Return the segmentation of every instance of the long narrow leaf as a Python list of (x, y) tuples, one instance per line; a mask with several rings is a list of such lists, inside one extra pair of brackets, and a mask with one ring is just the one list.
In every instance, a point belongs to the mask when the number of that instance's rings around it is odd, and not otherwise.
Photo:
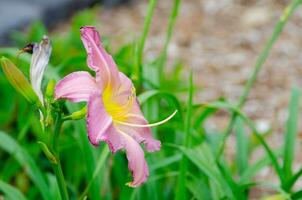
[(247, 168), (248, 166), (248, 146), (249, 146), (248, 142), (248, 138), (245, 132), (243, 123), (242, 119), (238, 118), (236, 121), (235, 125), (236, 143), (236, 163), (239, 174), (240, 175), (242, 175)]
[[(244, 90), (238, 102), (237, 108), (241, 108), (244, 104), (245, 103), (250, 91), (256, 80), (259, 73), (265, 62), (268, 57), (271, 50), (274, 45), (279, 37), (285, 25), (289, 19), (302, 2), (301, 0), (292, 0), (292, 2), (284, 9), (282, 14), (279, 20), (275, 26), (274, 30), (270, 38), (265, 45), (255, 64), (253, 71), (245, 86)], [(234, 112), (224, 133), (224, 137), (220, 147), (219, 148), (217, 158), (219, 158), (223, 151), (226, 139), (227, 139), (231, 132), (234, 124), (237, 117), (237, 114)]]
[[(73, 123), (73, 124), (75, 128), (78, 133), (79, 139), (79, 143), (80, 147), (83, 152), (86, 167), (87, 173), (87, 180), (95, 180), (91, 183), (90, 188), (90, 194), (93, 199), (100, 199), (100, 192), (99, 192), (101, 185), (99, 180), (97, 180), (93, 179), (94, 174), (94, 172), (96, 164), (96, 159), (93, 153), (93, 148), (89, 142), (88, 138), (87, 137), (87, 133), (86, 128), (84, 123), (79, 121), (77, 121)], [(68, 104), (68, 108), (70, 111), (73, 110), (79, 109), (79, 106), (71, 104)]]
[(2, 191), (7, 198), (7, 199), (12, 200), (26, 200), (25, 196), (16, 188), (0, 180), (0, 191)]
[(181, 146), (177, 147), (189, 158), (190, 161), (204, 173), (208, 176), (215, 186), (217, 188), (223, 192), (222, 196), (227, 196), (233, 199), (234, 199), (234, 195), (233, 195), (229, 185), (228, 184), (219, 170), (215, 162), (214, 156), (209, 146), (208, 146), (205, 142), (200, 145), (196, 147), (192, 148), (185, 148)]
[[(190, 72), (189, 85), (189, 91), (187, 105), (187, 110), (185, 122), (184, 133), (185, 133), (184, 138), (184, 142), (183, 146), (185, 147), (189, 147), (190, 143), (191, 131), (191, 117), (192, 109), (193, 101), (192, 103), (193, 97), (193, 82), (192, 71)], [(176, 199), (179, 200), (186, 199), (186, 174), (188, 167), (188, 161), (186, 157), (184, 155), (183, 157), (180, 164), (179, 172), (180, 174), (179, 175), (178, 182), (176, 190)]]
[(28, 174), (38, 189), (39, 189), (42, 196), (44, 200), (49, 200), (53, 199), (52, 196), (49, 191), (48, 188), (46, 181), (38, 167), (32, 158), (25, 149), (20, 146), (14, 139), (7, 134), (1, 131), (0, 132), (0, 148), (2, 149), (13, 156), (19, 163), (19, 164), (25, 168)]
[(137, 71), (138, 81), (138, 91), (140, 92), (141, 88), (142, 90), (143, 78), (143, 66), (142, 68), (143, 52), (144, 48), (146, 39), (148, 34), (152, 18), (157, 1), (158, 0), (150, 0), (148, 7), (147, 13), (142, 34), (139, 41), (136, 49), (135, 60), (135, 70)]
[(292, 173), (292, 165), (295, 153), (295, 142), (298, 129), (298, 123), (299, 109), (300, 91), (296, 88), (295, 87), (292, 91), (291, 100), (290, 99), (289, 109), (286, 132), (284, 140), (284, 160), (283, 167), (285, 178), (288, 179), (291, 177)]
[(174, 108), (178, 110), (180, 116), (182, 116), (182, 110), (181, 105), (179, 101), (176, 96), (168, 92), (166, 92), (158, 90), (150, 90), (143, 93), (138, 96), (138, 99), (141, 105), (152, 99), (152, 98), (157, 97), (157, 96), (166, 100), (173, 105)]

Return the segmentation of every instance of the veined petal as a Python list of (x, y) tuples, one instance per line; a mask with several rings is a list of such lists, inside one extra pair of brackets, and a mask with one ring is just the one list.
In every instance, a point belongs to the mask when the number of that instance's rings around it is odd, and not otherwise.
[(101, 92), (99, 88), (98, 88), (94, 78), (87, 72), (83, 71), (78, 71), (80, 72), (75, 72), (70, 74), (65, 77), (56, 85), (55, 92), (55, 99), (63, 99), (61, 98), (67, 99), (73, 102), (88, 101), (89, 97), (96, 94), (100, 94)]
[(131, 98), (135, 97), (135, 89), (133, 85), (131, 80), (124, 74), (121, 72), (119, 72), (119, 77), (121, 84), (117, 87), (113, 96), (112, 95), (112, 100), (120, 105), (125, 105), (126, 101), (127, 103), (130, 97)]
[(118, 119), (122, 119), (124, 115), (131, 111), (133, 103), (135, 100), (135, 88), (134, 88), (132, 83), (123, 73), (119, 73), (120, 75), (120, 79), (123, 80), (123, 84), (119, 84), (121, 85), (115, 90), (111, 88), (106, 88), (103, 92), (103, 100), (107, 110), (112, 116), (114, 120)]
[(108, 54), (103, 47), (101, 43), (101, 39), (99, 34), (95, 28), (96, 27), (87, 26), (85, 26), (81, 28), (81, 38), (82, 40), (88, 55), (87, 58), (87, 63), (90, 68), (96, 72), (97, 78), (97, 82), (101, 81), (101, 84), (104, 88), (109, 85), (115, 89), (119, 83), (119, 73), (116, 65), (111, 55)]
[(33, 52), (31, 60), (30, 71), (30, 79), (32, 86), (34, 90), (37, 94), (41, 102), (43, 103), (43, 95), (41, 89), (41, 85), (44, 72), (47, 65), (49, 61), (49, 58), (51, 54), (51, 45), (49, 40), (47, 36), (44, 36), (40, 44), (35, 44), (33, 48)]
[[(100, 140), (107, 141), (108, 141), (114, 137), (111, 135), (107, 135), (111, 133), (114, 134), (114, 130), (112, 126), (113, 124), (112, 117), (108, 115), (104, 106), (102, 99), (102, 97), (98, 95), (94, 95), (89, 98), (88, 105), (87, 126), (88, 132), (88, 136), (90, 141), (93, 145), (98, 146), (100, 141)], [(117, 141), (118, 144), (121, 141)], [(107, 137), (105, 135), (106, 133)]]
[(136, 187), (144, 183), (149, 175), (149, 172), (148, 167), (146, 161), (144, 157), (144, 153), (141, 147), (132, 137), (120, 130), (119, 131), (120, 135), (121, 134), (124, 139), (124, 143), (126, 151), (126, 155), (128, 160), (128, 167), (132, 174), (133, 179), (134, 180), (126, 185), (133, 187)]
[(126, 154), (128, 161), (128, 167), (131, 172), (133, 178), (133, 182), (127, 183), (127, 185), (132, 187), (136, 187), (145, 182), (149, 174), (148, 166), (144, 157), (144, 153), (140, 145), (129, 135), (116, 127), (112, 124), (103, 132), (103, 133), (100, 137), (101, 140), (106, 142), (109, 146), (110, 150), (114, 153), (119, 150), (121, 149), (125, 149), (126, 150)]

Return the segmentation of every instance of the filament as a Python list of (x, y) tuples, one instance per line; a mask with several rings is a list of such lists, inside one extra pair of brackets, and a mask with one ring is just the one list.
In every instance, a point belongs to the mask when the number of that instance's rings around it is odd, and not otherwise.
[(158, 126), (165, 123), (171, 119), (177, 112), (179, 110), (175, 110), (172, 114), (165, 119), (161, 121), (154, 123), (150, 124), (146, 124), (142, 125), (143, 124), (137, 124), (129, 123), (117, 120), (113, 120), (116, 122), (123, 125), (133, 127), (142, 127), (140, 128), (149, 127), (153, 127)]

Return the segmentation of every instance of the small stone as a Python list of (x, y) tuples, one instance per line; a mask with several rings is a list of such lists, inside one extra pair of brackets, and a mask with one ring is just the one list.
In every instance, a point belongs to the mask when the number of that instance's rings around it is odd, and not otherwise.
[(253, 7), (244, 12), (241, 21), (243, 25), (255, 27), (253, 26), (260, 26), (265, 24), (269, 21), (270, 21), (272, 14), (269, 8), (263, 7)]

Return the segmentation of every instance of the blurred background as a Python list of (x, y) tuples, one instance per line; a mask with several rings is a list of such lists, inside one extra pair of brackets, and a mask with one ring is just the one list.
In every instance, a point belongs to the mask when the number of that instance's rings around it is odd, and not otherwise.
[[(234, 100), (238, 99), (242, 91), (242, 87), (249, 75), (258, 55), (271, 33), (274, 26), (280, 15), (282, 10), (290, 1), (286, 0), (207, 0), (190, 0), (182, 2), (171, 44), (168, 49), (168, 66), (172, 66), (177, 60), (184, 62), (187, 68), (192, 68), (196, 74), (195, 83), (205, 89), (198, 93), (197, 99), (204, 101), (216, 99), (221, 96)], [(86, 9), (91, 9), (91, 13), (95, 14), (91, 22), (96, 25), (103, 36), (110, 38), (112, 51), (117, 51), (123, 44), (132, 42), (139, 36), (148, 5), (148, 0), (52, 0), (48, 1), (32, 0), (25, 1), (21, 0), (0, 0), (0, 46), (6, 46), (25, 45), (16, 42), (19, 35), (18, 31), (29, 32), (30, 24), (42, 22), (52, 34), (64, 34), (70, 27), (70, 20), (77, 12), (81, 12)], [(301, 7), (294, 15), (292, 20), (288, 22), (287, 27), (282, 34), (262, 71), (245, 107), (245, 111), (252, 117), (257, 119), (263, 128), (280, 128), (277, 124), (283, 124), (285, 116), (284, 109), (288, 102), (290, 88), (294, 85), (301, 85), (302, 65), (302, 56), (300, 52), (302, 41), (300, 34), (302, 30), (301, 22), (302, 14)], [(144, 58), (151, 60), (157, 55), (163, 43), (166, 32), (168, 19), (173, 2), (169, 0), (158, 2), (155, 12), (145, 50)]]
[[(271, 34), (274, 27), (285, 6), (291, 1), (288, 0), (182, 0), (180, 9), (172, 39), (168, 48), (167, 63), (167, 76), (177, 70), (180, 63), (183, 67), (180, 76), (179, 88), (183, 82), (186, 86), (189, 69), (193, 69), (193, 78), (197, 89), (194, 98), (194, 102), (207, 102), (223, 97), (235, 102), (242, 93), (244, 84), (250, 75), (257, 58)], [(122, 54), (121, 48), (137, 39), (141, 33), (148, 5), (148, 0), (52, 0), (48, 1), (36, 0), (0, 0), (0, 47), (22, 47), (33, 40), (38, 41), (42, 34), (48, 33), (58, 40), (57, 44), (61, 50), (54, 50), (54, 56), (53, 65), (63, 62), (66, 67), (64, 74), (71, 71), (75, 71), (75, 68), (85, 69), (85, 60), (80, 61), (81, 67), (77, 59), (84, 59), (81, 56), (71, 59), (74, 55), (78, 55), (76, 51), (72, 51), (70, 56), (61, 55), (68, 42), (62, 42), (67, 36), (74, 33), (74, 38), (78, 37), (77, 32), (81, 25), (95, 25), (104, 38), (106, 44), (110, 44), (110, 51), (118, 55)], [(281, 146), (283, 142), (284, 125), (287, 118), (287, 108), (292, 86), (302, 86), (302, 56), (301, 52), (302, 42), (302, 8), (300, 7), (287, 24), (258, 77), (257, 81), (243, 109), (255, 122), (258, 129), (265, 133), (269, 144), (275, 147)], [(156, 58), (160, 52), (166, 35), (168, 19), (173, 5), (173, 0), (159, 0), (156, 6), (144, 52), (144, 59), (148, 61)], [(227, 124), (229, 117), (227, 113), (221, 111), (205, 122), (206, 128), (214, 132), (223, 129)], [(232, 160), (235, 153), (234, 138), (230, 137), (227, 144), (226, 153)], [(0, 129), (9, 129), (8, 125), (10, 120), (3, 117), (12, 107), (8, 106), (0, 111), (3, 119), (0, 125)], [(262, 179), (271, 179), (275, 181), (270, 169), (264, 168), (258, 176)], [(256, 150), (252, 156), (252, 160), (257, 158), (264, 152)], [(298, 154), (294, 167), (302, 162), (302, 154)], [(302, 150), (301, 143), (302, 132), (299, 132), (299, 150)], [(259, 192), (253, 192), (250, 197), (257, 199)], [(121, 61), (119, 63), (122, 69), (128, 65)], [(80, 38), (76, 45), (81, 45)]]

